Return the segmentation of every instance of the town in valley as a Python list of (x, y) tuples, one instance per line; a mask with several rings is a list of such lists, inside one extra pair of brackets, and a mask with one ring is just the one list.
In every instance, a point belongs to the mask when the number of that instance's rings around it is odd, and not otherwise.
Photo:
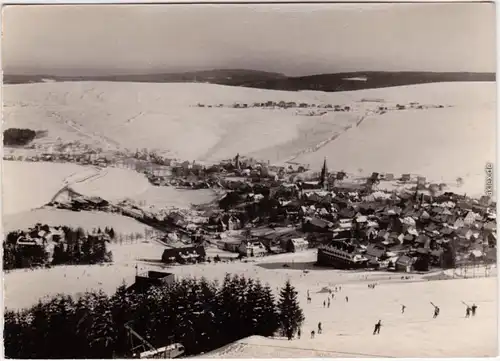
[[(4, 299), (4, 356), (22, 359), (133, 358), (489, 357), (497, 355), (497, 250), (495, 133), (496, 77), (485, 49), (480, 64), (452, 54), (416, 21), (403, 28), (396, 20), (407, 16), (406, 6), (413, 6), (414, 19), (426, 19), (432, 27), (444, 21), (434, 15), (444, 11), (450, 15), (449, 29), (464, 29), (462, 14), (477, 13), (478, 24), (465, 26), (482, 38), (494, 30), (494, 10), (488, 4), (378, 5), (359, 12), (357, 4), (332, 4), (331, 9), (310, 3), (319, 10), (309, 13), (297, 10), (297, 19), (290, 19), (285, 10), (264, 12), (248, 5), (226, 7), (234, 15), (222, 17), (215, 7), (204, 8), (214, 28), (199, 36), (211, 46), (202, 47), (189, 37), (188, 19), (199, 19), (183, 7), (161, 5), (157, 11), (116, 6), (112, 12), (95, 13), (100, 6), (11, 7), (4, 14), (9, 35), (4, 37), (2, 208)], [(415, 38), (421, 52), (399, 59), (401, 66), (393, 65), (398, 46), (407, 49), (403, 40), (390, 42), (394, 53), (380, 51), (384, 40), (393, 39), (396, 28)], [(281, 22), (287, 29), (303, 26), (305, 52), (279, 30), (266, 32), (269, 38), (252, 46), (253, 34)], [(352, 32), (353, 45), (325, 51), (325, 42), (341, 33), (345, 19), (368, 28)], [(46, 46), (65, 59), (64, 64), (38, 46), (20, 21), (38, 23), (49, 41)], [(167, 33), (173, 23), (189, 42), (166, 41), (169, 52), (151, 42), (159, 28)], [(84, 35), (75, 25), (88, 18), (96, 19), (98, 39), (82, 51)], [(314, 27), (326, 22), (325, 13), (337, 20), (328, 37)], [(52, 20), (63, 10), (65, 33), (52, 33)], [(113, 33), (145, 53), (133, 52), (106, 33), (113, 22)], [(241, 30), (240, 38), (231, 40), (223, 25)], [(120, 16), (134, 22), (141, 31), (132, 34)], [(450, 71), (421, 69), (421, 64)], [(377, 6), (387, 7), (387, 14), (377, 13)], [(60, 43), (69, 47), (62, 55)], [(412, 71), (393, 71), (408, 66)], [(352, 70), (356, 60), (361, 70)]]

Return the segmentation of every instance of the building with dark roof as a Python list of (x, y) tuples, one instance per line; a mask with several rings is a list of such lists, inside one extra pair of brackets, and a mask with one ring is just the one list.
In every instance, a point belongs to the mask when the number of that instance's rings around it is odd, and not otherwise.
[(135, 279), (135, 283), (128, 287), (127, 290), (129, 292), (144, 293), (149, 288), (154, 286), (159, 287), (159, 286), (171, 284), (175, 282), (174, 274), (164, 272), (154, 271), (149, 271), (140, 275), (136, 275)]
[(187, 247), (175, 248), (165, 249), (162, 255), (162, 262), (167, 263), (178, 263), (183, 264), (200, 262), (205, 260), (206, 256), (205, 248), (202, 246), (189, 246)]

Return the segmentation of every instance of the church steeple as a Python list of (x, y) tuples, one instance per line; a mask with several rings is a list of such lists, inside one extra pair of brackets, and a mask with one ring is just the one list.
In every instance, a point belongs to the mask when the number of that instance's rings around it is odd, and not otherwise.
[(326, 157), (324, 159), (324, 163), (321, 172), (320, 181), (320, 185), (324, 188), (326, 188), (327, 185), (328, 171)]
[(239, 170), (240, 168), (240, 159), (239, 161), (240, 156), (239, 153), (238, 153), (235, 158), (234, 160), (235, 164), (235, 168)]

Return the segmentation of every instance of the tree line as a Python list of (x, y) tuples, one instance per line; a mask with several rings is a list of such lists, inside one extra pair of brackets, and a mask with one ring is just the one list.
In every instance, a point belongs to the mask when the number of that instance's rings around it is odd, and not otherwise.
[[(44, 266), (68, 264), (75, 265), (104, 263), (112, 261), (112, 252), (107, 250), (107, 245), (115, 236), (114, 229), (106, 227), (105, 231), (98, 230), (92, 233), (87, 233), (80, 227), (76, 228), (71, 228), (66, 226), (60, 227), (63, 235), (58, 234), (54, 234), (50, 240), (44, 236), (40, 236), (40, 231), (49, 232), (50, 228), (46, 225), (42, 226), (38, 225), (27, 231), (23, 231), (19, 230), (8, 233), (4, 243), (3, 266), (5, 270), (9, 270), (21, 268), (32, 268), (38, 266)], [(54, 248), (50, 251), (49, 244), (53, 244)]]
[(30, 129), (8, 128), (3, 133), (3, 144), (6, 146), (22, 146), (27, 144), (37, 137), (37, 136), (46, 135), (47, 132), (38, 132)]
[(275, 299), (270, 287), (250, 278), (226, 275), (221, 284), (203, 279), (186, 279), (159, 287), (153, 287), (141, 293), (129, 292), (123, 284), (111, 298), (102, 292), (88, 292), (77, 299), (61, 294), (47, 301), (41, 301), (30, 309), (19, 311), (6, 311), (4, 331), (5, 353), (8, 358), (24, 358), (66, 359), (130, 357), (131, 347), (130, 337), (124, 325), (128, 324), (152, 345), (158, 348), (177, 342), (182, 343), (188, 356), (213, 350), (240, 339), (253, 335), (271, 336), (278, 332), (290, 337), (299, 329), (304, 319), (303, 313), (298, 304), (297, 293), (288, 281), (282, 289), (279, 300)]

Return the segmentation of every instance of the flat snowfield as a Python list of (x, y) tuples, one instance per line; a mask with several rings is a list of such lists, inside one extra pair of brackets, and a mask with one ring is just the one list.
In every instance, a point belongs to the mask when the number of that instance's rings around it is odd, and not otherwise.
[[(289, 278), (299, 293), (299, 300), (304, 311), (306, 319), (302, 329), (302, 338), (291, 341), (258, 337), (249, 338), (202, 356), (212, 358), (381, 357), (469, 357), (494, 356), (497, 352), (497, 277), (435, 281), (426, 281), (421, 276), (413, 275), (411, 280), (401, 280), (402, 274), (375, 272), (351, 272), (328, 269), (313, 269), (314, 251), (265, 257), (250, 263), (237, 262), (231, 263), (171, 267), (165, 270), (175, 274), (179, 278), (188, 276), (222, 280), (226, 273), (239, 274), (260, 279), (276, 290)], [(86, 290), (99, 289), (112, 293), (122, 282), (133, 284), (136, 262), (140, 272), (161, 267), (137, 261), (141, 258), (159, 259), (163, 250), (161, 245), (150, 243), (141, 243), (117, 247), (115, 257), (115, 264), (111, 266), (64, 266), (46, 270), (25, 271), (18, 270), (5, 275), (5, 307), (10, 309), (28, 307), (42, 297), (63, 291), (70, 294), (77, 294)], [(326, 288), (332, 288), (337, 285), (343, 288), (337, 292), (329, 308), (322, 307), (328, 296), (328, 292), (319, 292)], [(461, 301), (471, 304), (475, 302), (478, 306), (477, 316), (465, 320), (465, 307)], [(383, 321), (380, 335), (372, 335), (373, 327), (378, 320)], [(318, 322), (322, 323), (323, 332), (311, 340), (310, 332), (317, 329)], [(433, 308), (430, 301), (441, 307), (441, 313), (437, 319), (433, 319)], [(375, 289), (368, 289), (367, 283), (379, 282)], [(306, 299), (308, 289), (313, 302), (307, 304)], [(401, 304), (407, 305), (405, 313), (401, 313)], [(283, 263), (289, 263), (291, 268), (282, 268)], [(302, 272), (309, 267), (308, 273)], [(478, 269), (476, 276), (481, 276)]]
[(97, 228), (112, 227), (117, 234), (126, 234), (139, 233), (144, 234), (146, 229), (152, 230), (152, 228), (141, 223), (131, 218), (112, 213), (84, 211), (76, 212), (66, 210), (45, 208), (9, 215), (5, 215), (2, 220), (3, 232), (6, 233), (17, 230), (26, 230), (38, 223), (54, 226), (67, 226), (75, 228), (80, 227), (89, 232)]
[[(463, 192), (481, 194), (484, 190), (484, 165), (495, 158), (495, 82), (466, 82), (440, 83), (334, 93), (311, 91), (293, 92), (277, 91), (194, 83), (159, 84), (151, 83), (75, 82), (12, 85), (4, 86), (4, 119), (6, 127), (24, 127), (48, 130), (48, 137), (39, 142), (49, 142), (59, 137), (65, 141), (78, 140), (111, 149), (119, 147), (132, 149), (141, 148), (155, 149), (184, 160), (215, 161), (239, 154), (257, 157), (272, 162), (299, 161), (318, 168), (326, 155), (332, 170), (373, 172), (418, 173), (433, 181), (454, 181), (459, 177), (464, 179)], [(311, 109), (269, 109), (255, 108), (235, 109), (230, 107), (235, 103), (248, 104), (267, 101), (349, 106), (351, 112), (327, 112), (322, 116), (306, 116)], [(423, 105), (444, 105), (439, 109), (389, 110), (398, 104), (407, 105), (411, 102), (417, 102)], [(385, 114), (374, 114), (381, 105), (390, 108)]]
[(174, 187), (158, 186), (151, 186), (146, 191), (133, 197), (131, 197), (133, 201), (139, 204), (143, 204), (154, 207), (158, 209), (174, 207), (179, 208), (189, 208), (193, 205), (204, 204), (208, 203), (214, 200), (216, 196), (215, 192), (210, 189), (200, 189), (196, 190), (188, 189), (178, 189)]

